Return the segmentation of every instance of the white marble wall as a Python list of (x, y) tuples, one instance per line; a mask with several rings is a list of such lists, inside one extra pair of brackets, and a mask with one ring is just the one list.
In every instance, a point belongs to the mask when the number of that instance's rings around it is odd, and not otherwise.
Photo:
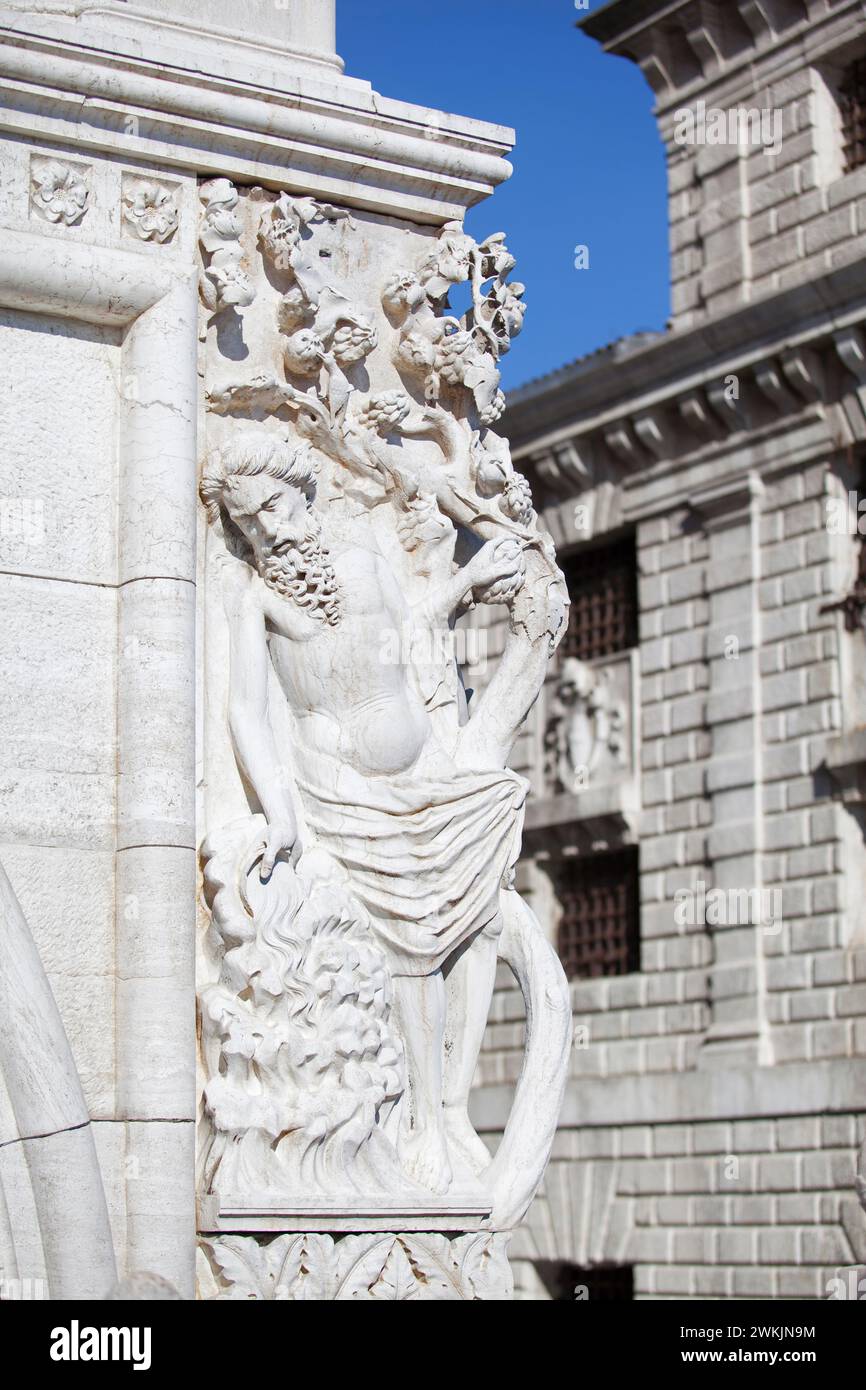
[(0, 518), (0, 721), (5, 733), (3, 795), (0, 801), (0, 856), (31, 926), (60, 1007), (92, 1115), (110, 1118), (114, 1101), (114, 885), (117, 484), (117, 405), (121, 354), (117, 330), (6, 310), (0, 318), (0, 347), (7, 370), (0, 428), (4, 438), (3, 514)]

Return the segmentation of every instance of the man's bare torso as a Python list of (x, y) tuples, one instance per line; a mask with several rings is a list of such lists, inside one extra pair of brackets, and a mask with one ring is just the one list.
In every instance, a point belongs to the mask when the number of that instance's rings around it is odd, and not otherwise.
[(386, 775), (405, 770), (416, 761), (430, 733), (430, 722), (422, 703), (410, 686), (405, 665), (393, 655), (399, 644), (386, 639), (399, 632), (409, 617), (404, 599), (384, 559), (374, 551), (355, 544), (331, 550), (330, 559), (336, 575), (341, 601), (341, 620), (331, 627), (262, 584), (260, 588), (272, 662), (304, 743), (344, 761), (364, 773)]

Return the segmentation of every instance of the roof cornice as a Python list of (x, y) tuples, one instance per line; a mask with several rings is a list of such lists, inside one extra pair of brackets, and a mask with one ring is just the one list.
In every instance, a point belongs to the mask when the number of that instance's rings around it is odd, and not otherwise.
[(19, 138), (74, 143), (77, 150), (116, 154), (120, 135), (130, 159), (303, 192), (373, 211), (436, 224), (460, 217), (510, 175), (511, 167), (505, 158), (515, 138), (510, 129), (381, 97), (365, 84), (335, 74), (326, 80), (301, 71), (275, 85), (128, 56), (2, 25), (3, 12), (0, 6), (0, 130)]

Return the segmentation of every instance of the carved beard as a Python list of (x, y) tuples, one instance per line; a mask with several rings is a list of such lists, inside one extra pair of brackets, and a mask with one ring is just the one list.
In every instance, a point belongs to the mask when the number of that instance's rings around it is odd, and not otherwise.
[(334, 570), (329, 561), (327, 550), (321, 541), (321, 526), (314, 518), (308, 517), (305, 535), (296, 545), (282, 554), (270, 556), (261, 567), (261, 575), (265, 583), (278, 593), (291, 600), (310, 615), (331, 626), (337, 626), (341, 617), (341, 598)]

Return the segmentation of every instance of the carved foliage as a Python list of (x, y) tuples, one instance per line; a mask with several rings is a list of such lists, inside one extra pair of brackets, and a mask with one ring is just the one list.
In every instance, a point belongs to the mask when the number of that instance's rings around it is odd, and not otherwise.
[[(416, 271), (402, 271), (388, 278), (382, 300), (391, 317), (402, 326), (396, 361), (407, 373), (423, 379), (427, 401), (437, 403), (443, 390), (463, 388), (471, 392), (481, 425), (490, 426), (501, 416), (505, 405), (496, 364), (521, 329), (526, 308), (522, 300), (524, 286), (505, 279), (515, 263), (500, 232), (479, 244), (463, 232), (461, 223), (449, 223), (443, 228), (435, 247), (428, 253)], [(469, 281), (473, 307), (459, 319), (447, 312), (447, 295), (452, 286)]]
[(278, 312), (278, 326), (285, 336), (284, 359), (288, 374), (300, 377), (317, 376), (323, 364), (331, 378), (340, 378), (342, 370), (362, 361), (376, 346), (378, 337), (370, 315), (353, 303), (345, 292), (322, 267), (322, 259), (314, 253), (311, 244), (311, 228), (346, 222), (351, 229), (356, 225), (348, 212), (307, 198), (293, 198), (284, 192), (263, 216), (258, 237), (263, 253), (284, 278), (284, 290)]
[(218, 312), (229, 306), (247, 306), (253, 302), (255, 294), (251, 281), (242, 263), (243, 253), (240, 240), (242, 229), (241, 221), (235, 210), (238, 203), (238, 192), (228, 178), (217, 178), (203, 185), (201, 191), (203, 206), (199, 237), (202, 248), (208, 262), (200, 278), (200, 292), (203, 304), (212, 312)]
[(508, 1235), (472, 1234), (451, 1240), (443, 1234), (369, 1233), (335, 1239), (328, 1235), (282, 1234), (266, 1242), (251, 1236), (222, 1236), (202, 1241), (199, 1265), (201, 1296), (207, 1299), (298, 1301), (309, 1300), (418, 1301), (505, 1300), (511, 1298), (512, 1286), (507, 1260)]

